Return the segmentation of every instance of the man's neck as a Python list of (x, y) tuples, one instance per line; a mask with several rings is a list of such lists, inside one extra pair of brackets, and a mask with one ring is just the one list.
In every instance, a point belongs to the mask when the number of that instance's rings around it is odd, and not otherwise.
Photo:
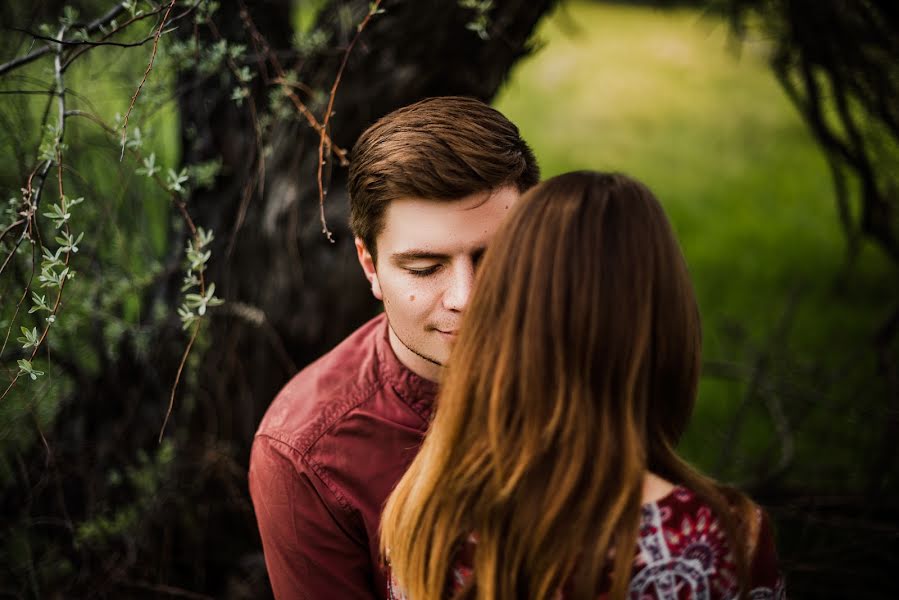
[(439, 381), (443, 368), (442, 366), (426, 359), (409, 349), (399, 338), (395, 333), (392, 327), (388, 325), (390, 345), (394, 353), (400, 362), (414, 373), (425, 379), (435, 382)]

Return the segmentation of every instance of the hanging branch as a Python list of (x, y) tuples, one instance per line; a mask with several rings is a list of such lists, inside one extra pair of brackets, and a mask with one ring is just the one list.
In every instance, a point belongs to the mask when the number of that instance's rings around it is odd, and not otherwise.
[[(62, 150), (65, 133), (66, 109), (66, 100), (62, 64), (62, 44), (57, 44), (54, 65), (54, 77), (57, 99), (58, 122), (54, 144), (55, 148), (55, 163), (57, 167), (58, 191), (62, 210), (66, 212), (66, 201), (63, 186), (62, 163)], [(31, 363), (44, 343), (59, 310), (65, 285), (72, 274), (69, 269), (69, 263), (72, 250), (77, 242), (71, 242), (65, 254), (62, 271), (57, 274), (58, 287), (57, 296), (40, 337), (35, 341), (30, 339), (32, 351), (29, 358), (19, 364), (20, 368), (0, 396), (0, 402), (4, 399), (22, 374), (29, 373), (34, 378)], [(48, 172), (54, 161), (47, 158), (41, 173), (41, 184), (37, 192), (30, 200), (30, 208), (26, 225), (20, 238), (10, 255), (14, 254), (23, 239), (32, 228), (37, 231), (33, 224), (34, 217), (37, 212), (42, 188)], [(67, 219), (62, 221), (67, 240), (73, 240)], [(67, 27), (62, 25), (58, 37), (63, 37)], [(23, 298), (28, 294), (30, 282), (24, 293)], [(15, 318), (10, 321), (10, 329), (14, 326)], [(8, 330), (6, 340), (10, 336)]]
[(177, 0), (171, 0), (171, 1), (156, 32), (149, 62), (137, 89), (131, 99), (128, 109), (125, 114), (122, 127), (120, 161), (123, 159), (125, 150), (126, 137), (128, 121), (136, 100), (140, 93), (152, 68), (157, 53), (159, 40), (170, 13)]
[(323, 183), (323, 172), (325, 149), (326, 143), (331, 143), (326, 133), (330, 119), (332, 115), (335, 96), (351, 52), (365, 28), (375, 14), (378, 14), (381, 0), (376, 0), (371, 3), (369, 11), (357, 28), (356, 33), (345, 51), (329, 95), (329, 100), (321, 126), (318, 154), (317, 183), (318, 187), (322, 232), (330, 242), (334, 242), (333, 236), (327, 225), (324, 210), (324, 201), (326, 193)]

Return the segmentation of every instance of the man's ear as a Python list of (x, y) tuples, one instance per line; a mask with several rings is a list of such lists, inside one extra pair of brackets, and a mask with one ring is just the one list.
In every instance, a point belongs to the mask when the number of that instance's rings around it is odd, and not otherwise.
[(361, 238), (355, 237), (355, 243), (358, 260), (365, 274), (371, 285), (373, 296), (379, 300), (383, 300), (383, 297), (374, 260)]

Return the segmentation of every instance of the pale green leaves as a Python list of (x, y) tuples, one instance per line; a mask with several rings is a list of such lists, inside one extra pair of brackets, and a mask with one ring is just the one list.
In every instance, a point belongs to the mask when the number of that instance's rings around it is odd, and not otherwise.
[(195, 309), (198, 316), (205, 316), (207, 307), (223, 305), (224, 301), (214, 296), (215, 287), (215, 283), (210, 283), (205, 294), (190, 293), (185, 296), (185, 306), (190, 309)]
[(70, 199), (63, 195), (58, 203), (51, 206), (48, 212), (43, 213), (44, 216), (52, 220), (57, 230), (69, 221), (71, 215), (70, 209), (74, 206), (83, 202), (84, 198), (82, 197)]
[(134, 150), (138, 150), (143, 147), (144, 140), (143, 135), (139, 127), (134, 127), (131, 131), (126, 140), (126, 147)]
[(32, 380), (36, 380), (40, 376), (44, 375), (43, 371), (36, 370), (32, 365), (31, 361), (23, 359), (19, 359), (17, 363), (20, 369), (19, 374), (25, 374), (29, 375)]
[(49, 212), (45, 212), (44, 216), (53, 220), (55, 228), (59, 228), (69, 220), (71, 213), (66, 211), (58, 204), (53, 204)]
[(20, 328), (23, 335), (16, 339), (22, 344), (22, 348), (26, 349), (34, 347), (35, 348), (39, 345), (40, 339), (40, 335), (36, 327), (29, 329), (23, 326)]
[(83, 239), (84, 233), (78, 235), (77, 239), (73, 239), (73, 236), (67, 232), (62, 232), (61, 236), (58, 236), (53, 239), (60, 244), (59, 250), (69, 253), (77, 253), (79, 249), (77, 245)]
[(63, 13), (59, 20), (61, 24), (68, 28), (74, 26), (77, 22), (79, 17), (79, 13), (78, 9), (73, 6), (69, 5), (65, 5), (63, 8)]
[(493, 0), (458, 0), (459, 6), (462, 8), (474, 11), (474, 16), (470, 22), (466, 24), (466, 28), (474, 32), (483, 40), (489, 39), (488, 29), (490, 22), (488, 13), (492, 10), (494, 5)]
[(189, 270), (200, 272), (205, 270), (205, 266), (211, 256), (211, 251), (198, 249), (194, 247), (193, 243), (191, 242), (188, 247), (187, 256), (189, 264)]
[(38, 278), (41, 283), (42, 288), (50, 287), (53, 288), (60, 288), (66, 279), (71, 279), (75, 273), (71, 273), (68, 267), (62, 269), (62, 271), (58, 272), (54, 269), (42, 266), (42, 271)]
[(131, 14), (132, 18), (140, 16), (144, 13), (143, 9), (138, 8), (139, 0), (126, 0), (122, 2), (122, 7), (126, 10)]
[(62, 130), (58, 123), (48, 123), (45, 127), (43, 136), (39, 146), (38, 154), (41, 161), (55, 162), (57, 158), (57, 154), (63, 151), (67, 148), (66, 144), (62, 143)]
[(205, 247), (209, 245), (214, 239), (214, 233), (210, 230), (208, 231), (201, 227), (197, 228), (197, 242), (200, 248)]
[(249, 95), (249, 89), (244, 86), (239, 86), (234, 88), (233, 89), (230, 98), (233, 101), (238, 105), (236, 106), (242, 106), (244, 101)]
[(183, 292), (193, 290), (185, 295), (184, 301), (177, 311), (182, 324), (182, 328), (186, 329), (193, 325), (197, 320), (206, 315), (208, 308), (221, 305), (225, 302), (215, 296), (215, 284), (210, 282), (202, 292), (202, 275), (211, 256), (211, 251), (208, 247), (214, 239), (213, 232), (197, 227), (196, 236), (188, 242), (186, 250), (187, 268), (182, 287)]
[(150, 178), (155, 177), (153, 176), (161, 170), (156, 164), (156, 157), (155, 153), (151, 153), (148, 157), (144, 157), (142, 161), (143, 166), (136, 169), (135, 172), (140, 175), (144, 175)]
[(34, 304), (29, 311), (29, 314), (39, 311), (43, 311), (52, 312), (52, 309), (49, 305), (44, 295), (38, 296), (37, 292), (32, 292), (32, 300)]
[(196, 163), (189, 166), (189, 171), (192, 182), (197, 188), (211, 188), (222, 167), (222, 163), (220, 159), (217, 159), (209, 161)]
[[(44, 247), (43, 250), (43, 257), (41, 265), (41, 273), (38, 278), (41, 283), (41, 288), (50, 287), (61, 287), (63, 282), (74, 277), (74, 272), (69, 269), (60, 258), (61, 253), (65, 251), (63, 248), (58, 248), (55, 253)], [(79, 236), (78, 240), (70, 240), (73, 246), (79, 242), (82, 236)], [(56, 270), (62, 268), (61, 272)]]
[(189, 173), (186, 167), (177, 172), (169, 167), (166, 182), (167, 189), (171, 192), (181, 194), (186, 192), (187, 188), (186, 184), (189, 178)]

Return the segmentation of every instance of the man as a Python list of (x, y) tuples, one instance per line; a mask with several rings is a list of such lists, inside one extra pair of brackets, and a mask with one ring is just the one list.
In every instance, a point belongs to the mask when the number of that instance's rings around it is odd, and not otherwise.
[(358, 329), (334, 349), (295, 376), (273, 401), (257, 431), (250, 462), (249, 481), (272, 588), (279, 599), (384, 599), (387, 586), (379, 564), (378, 533), (382, 505), (416, 453), (428, 424), (439, 376), (449, 353), (474, 281), (477, 264), (486, 245), (520, 194), (540, 179), (535, 158), (514, 125), (496, 111), (478, 100), (456, 97), (427, 99), (389, 114), (365, 131), (353, 148), (349, 177), (351, 220), (360, 264), (385, 312)]

